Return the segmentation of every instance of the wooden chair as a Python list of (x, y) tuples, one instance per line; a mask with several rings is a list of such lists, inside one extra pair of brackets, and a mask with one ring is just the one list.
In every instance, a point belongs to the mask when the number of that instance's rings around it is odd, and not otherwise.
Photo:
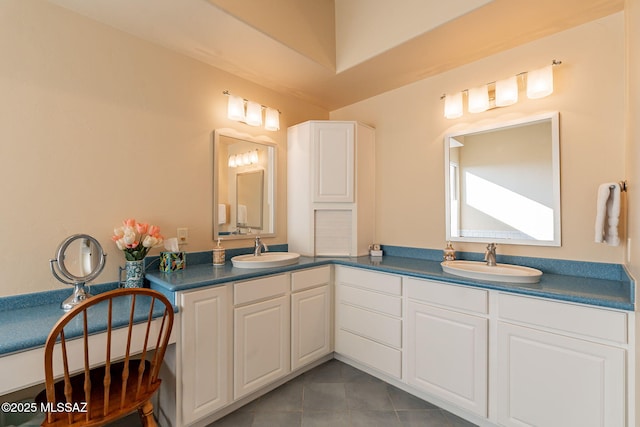
[[(47, 411), (43, 426), (101, 426), (130, 414), (137, 410), (144, 426), (156, 426), (151, 399), (160, 386), (161, 381), (158, 375), (170, 337), (174, 318), (173, 307), (165, 296), (153, 290), (141, 288), (124, 288), (99, 294), (82, 302), (65, 314), (54, 326), (47, 339), (45, 346), (45, 390), (38, 395), (36, 402), (46, 405)], [(75, 375), (70, 370), (69, 356), (79, 358), (79, 352), (67, 351), (72, 345), (72, 334), (80, 337), (84, 351), (81, 371)], [(91, 333), (106, 329), (105, 345), (103, 341), (97, 344)], [(55, 383), (54, 364), (64, 377)], [(141, 327), (146, 329), (143, 338), (133, 338)], [(119, 352), (122, 358), (122, 348), (124, 352), (124, 360), (112, 360), (114, 354)], [(126, 317), (123, 326), (115, 322), (124, 312)], [(142, 344), (141, 352), (135, 359), (131, 353)], [(91, 366), (90, 359), (101, 359), (100, 366)], [(90, 341), (93, 353), (89, 348)]]

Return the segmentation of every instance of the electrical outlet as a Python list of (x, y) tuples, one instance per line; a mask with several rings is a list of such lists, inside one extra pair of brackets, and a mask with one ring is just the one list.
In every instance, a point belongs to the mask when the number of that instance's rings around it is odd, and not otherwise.
[(178, 243), (182, 245), (187, 244), (188, 244), (188, 228), (178, 228), (177, 231), (177, 235)]

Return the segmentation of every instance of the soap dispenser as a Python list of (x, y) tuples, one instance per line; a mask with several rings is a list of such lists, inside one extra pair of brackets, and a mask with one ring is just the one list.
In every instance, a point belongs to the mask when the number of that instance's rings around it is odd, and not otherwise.
[(446, 247), (443, 252), (443, 257), (444, 261), (454, 261), (456, 258), (456, 254), (451, 242), (449, 240)]
[(225, 264), (226, 256), (225, 252), (225, 248), (221, 246), (220, 242), (221, 238), (218, 238), (216, 247), (213, 248), (213, 265), (216, 266), (222, 266)]

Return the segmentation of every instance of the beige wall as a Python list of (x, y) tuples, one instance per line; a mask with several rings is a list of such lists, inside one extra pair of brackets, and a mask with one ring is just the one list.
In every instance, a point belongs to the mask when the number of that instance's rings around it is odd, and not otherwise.
[[(0, 97), (0, 193), (1, 197), (0, 248), (2, 259), (0, 278), (0, 295), (10, 295), (65, 287), (51, 276), (48, 261), (63, 238), (76, 233), (87, 233), (97, 237), (108, 254), (107, 267), (96, 283), (116, 281), (118, 266), (124, 264), (124, 259), (110, 239), (113, 228), (129, 217), (157, 224), (166, 237), (176, 236), (176, 227), (189, 227), (189, 251), (211, 250), (212, 193), (212, 129), (232, 127), (255, 136), (265, 133), (279, 143), (279, 165), (286, 170), (286, 127), (310, 119), (327, 119), (327, 111), (279, 94), (42, 1), (3, 0), (0, 4)], [(233, 93), (282, 110), (280, 132), (270, 132), (226, 120), (226, 88)], [(286, 174), (279, 172), (277, 201), (280, 214), (277, 223), (279, 235), (267, 243), (286, 243)], [(231, 247), (240, 245), (235, 241), (224, 246)]]
[[(624, 179), (624, 57), (624, 13), (619, 13), (484, 59), (332, 112), (331, 119), (358, 119), (376, 128), (377, 181), (376, 200), (376, 240), (384, 244), (428, 248), (441, 248), (445, 247), (444, 216), (444, 184), (443, 137), (446, 132), (547, 111), (560, 111), (562, 219), (562, 247), (553, 248), (501, 245), (497, 251), (505, 254), (618, 263), (623, 262), (624, 247), (611, 247), (594, 243), (594, 210), (597, 185), (603, 182)], [(563, 65), (555, 68), (555, 92), (547, 98), (536, 100), (523, 99), (516, 105), (479, 114), (466, 114), (460, 119), (448, 120), (443, 117), (442, 94), (461, 90), (549, 64), (552, 59), (563, 60)], [(482, 251), (484, 245), (456, 243), (455, 247), (460, 250)]]
[[(626, 96), (626, 168), (629, 187), (627, 196), (628, 204), (628, 235), (630, 240), (626, 262), (635, 278), (640, 278), (640, 202), (638, 185), (640, 185), (640, 81), (638, 77), (640, 73), (640, 25), (640, 2), (636, 0), (627, 0), (625, 4), (626, 28), (626, 41), (627, 67), (626, 81), (627, 85)], [(637, 291), (636, 296), (640, 298)]]

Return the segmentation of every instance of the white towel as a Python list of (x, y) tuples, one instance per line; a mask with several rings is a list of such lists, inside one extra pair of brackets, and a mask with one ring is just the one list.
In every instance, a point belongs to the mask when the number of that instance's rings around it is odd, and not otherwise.
[(616, 183), (604, 183), (599, 186), (597, 196), (597, 206), (595, 226), (595, 242), (600, 243), (605, 243), (611, 246), (617, 246), (621, 243), (618, 234), (618, 227), (620, 211), (620, 186)]
[(227, 222), (226, 215), (226, 205), (224, 204), (218, 204), (218, 224), (221, 225), (226, 223)]
[(237, 207), (237, 223), (241, 225), (246, 225), (248, 220), (247, 211), (247, 206), (245, 205), (239, 204)]

